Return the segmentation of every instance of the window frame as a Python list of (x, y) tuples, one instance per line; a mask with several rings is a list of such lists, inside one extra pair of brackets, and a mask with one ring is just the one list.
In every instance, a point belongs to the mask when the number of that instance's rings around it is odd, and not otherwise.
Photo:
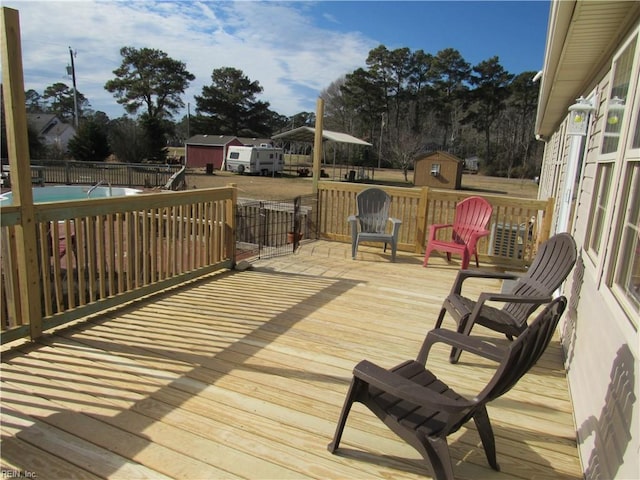
[[(613, 163), (612, 182), (605, 214), (607, 218), (604, 226), (601, 239), (604, 243), (596, 254), (591, 248), (591, 224), (595, 212), (593, 208), (598, 199), (594, 198), (590, 211), (591, 218), (588, 231), (589, 241), (585, 246), (591, 257), (599, 267), (602, 288), (608, 290), (629, 319), (636, 330), (639, 325), (640, 303), (637, 298), (630, 297), (625, 285), (621, 284), (622, 275), (628, 273), (630, 259), (623, 254), (622, 250), (630, 240), (628, 236), (634, 229), (628, 230), (627, 226), (631, 216), (635, 213), (630, 203), (638, 198), (638, 193), (633, 191), (633, 181), (637, 181), (640, 174), (640, 144), (636, 138), (640, 120), (640, 60), (640, 27), (636, 27), (628, 37), (627, 41), (621, 46), (612, 62), (612, 76), (615, 63), (631, 44), (635, 41), (635, 54), (632, 59), (627, 97), (617, 150), (610, 153), (602, 153), (602, 147), (597, 160), (598, 173), (604, 165)], [(603, 118), (602, 142), (604, 142), (604, 132), (608, 111), (608, 107)], [(608, 91), (609, 99), (614, 88), (612, 79)], [(599, 191), (599, 186), (594, 183), (594, 194)]]
[[(639, 50), (638, 37), (640, 34), (637, 30), (630, 34), (628, 39), (621, 47), (613, 58), (612, 62), (610, 79), (607, 94), (604, 114), (602, 117), (602, 132), (599, 153), (602, 158), (616, 158), (621, 150), (625, 148), (622, 135), (622, 126), (627, 120), (628, 116), (633, 114), (633, 109), (629, 107), (634, 104), (628, 100), (635, 94), (633, 87), (634, 83), (634, 72), (637, 72), (638, 54)], [(609, 115), (615, 115), (614, 108), (616, 109), (615, 98), (620, 98), (617, 91), (621, 84), (616, 84), (617, 69), (620, 64), (620, 60), (633, 45), (633, 51), (630, 56), (631, 60), (631, 64), (627, 84), (626, 96), (624, 99), (624, 107), (620, 114), (623, 117), (617, 123), (620, 127), (619, 132), (607, 132)], [(607, 139), (615, 136), (619, 137), (614, 151), (605, 151)]]

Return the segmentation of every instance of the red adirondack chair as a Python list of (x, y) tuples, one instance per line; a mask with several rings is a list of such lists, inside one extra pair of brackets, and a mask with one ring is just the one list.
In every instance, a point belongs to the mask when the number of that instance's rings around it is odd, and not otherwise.
[[(434, 224), (430, 226), (428, 242), (426, 249), (423, 266), (427, 266), (428, 260), (433, 250), (445, 251), (450, 262), (452, 253), (462, 255), (461, 269), (468, 269), (471, 254), (475, 255), (476, 266), (479, 267), (477, 251), (477, 241), (490, 233), (486, 228), (492, 213), (492, 207), (490, 203), (481, 197), (473, 196), (460, 201), (457, 205), (453, 224)], [(437, 240), (438, 231), (446, 228), (452, 229), (451, 240)]]

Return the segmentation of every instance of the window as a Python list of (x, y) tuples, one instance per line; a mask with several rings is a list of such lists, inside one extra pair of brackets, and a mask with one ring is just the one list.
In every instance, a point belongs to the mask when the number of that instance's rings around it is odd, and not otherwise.
[(635, 120), (635, 131), (632, 143), (632, 148), (635, 149), (640, 149), (640, 103), (638, 107), (638, 112), (636, 117)]
[[(611, 183), (611, 195), (615, 204), (609, 205), (611, 223), (610, 227), (604, 226), (602, 235), (610, 240), (607, 249), (611, 256), (609, 264), (605, 259), (603, 274), (607, 285), (637, 329), (640, 309), (640, 119), (640, 58), (637, 53), (639, 36), (637, 30), (629, 44), (623, 48), (619, 57), (614, 60), (611, 93), (607, 106), (607, 113), (604, 133), (606, 137), (603, 143), (603, 161), (614, 161), (616, 166)], [(605, 155), (614, 151), (615, 155)]]
[(230, 152), (229, 154), (229, 158), (235, 160), (239, 158), (239, 152)]
[(588, 238), (588, 249), (597, 254), (599, 253), (602, 241), (604, 221), (606, 214), (610, 191), (611, 182), (613, 171), (613, 164), (609, 163), (603, 163), (598, 166), (594, 191), (596, 194), (593, 198), (591, 209), (592, 214), (590, 224)]
[(614, 63), (611, 89), (607, 105), (607, 109), (603, 144), (602, 149), (602, 154), (613, 153), (618, 151), (621, 128), (623, 123), (626, 106), (628, 102), (629, 88), (635, 55), (636, 40), (634, 39), (617, 59)]
[(625, 190), (629, 192), (626, 204), (625, 217), (622, 225), (621, 246), (618, 259), (618, 271), (615, 277), (615, 283), (621, 290), (626, 298), (636, 310), (640, 312), (640, 163), (634, 163), (629, 166), (628, 186)]

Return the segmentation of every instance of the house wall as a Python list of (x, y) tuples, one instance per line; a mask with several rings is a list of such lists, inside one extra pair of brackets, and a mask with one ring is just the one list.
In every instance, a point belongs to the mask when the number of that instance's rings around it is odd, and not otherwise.
[[(434, 154), (417, 160), (414, 164), (414, 186), (426, 186), (435, 188), (456, 189), (460, 189), (463, 167), (463, 163), (443, 155), (438, 154)], [(440, 175), (436, 176), (431, 175), (431, 171), (433, 164), (440, 164)]]
[(206, 168), (207, 164), (213, 164), (214, 169), (220, 170), (222, 168), (228, 147), (232, 145), (236, 145), (240, 146), (244, 144), (239, 139), (234, 139), (225, 145), (194, 145), (186, 144), (186, 166), (189, 168)]
[[(602, 154), (602, 147), (612, 81), (614, 58), (593, 80), (594, 89), (580, 93), (595, 100), (596, 110), (591, 116), (589, 128), (584, 141), (573, 197), (573, 213), (569, 229), (577, 242), (579, 258), (573, 274), (562, 289), (569, 298), (569, 306), (560, 327), (570, 390), (573, 399), (578, 443), (586, 479), (640, 479), (640, 445), (639, 416), (640, 390), (638, 351), (640, 340), (638, 333), (640, 312), (617, 283), (616, 276), (622, 263), (638, 261), (639, 251), (623, 257), (621, 239), (626, 228), (625, 221), (632, 208), (632, 195), (639, 195), (633, 182), (640, 171), (640, 148), (631, 148), (640, 115), (640, 57), (637, 49), (626, 101), (627, 106), (621, 127), (618, 151), (612, 154)], [(553, 196), (560, 199), (567, 183), (574, 180), (566, 177), (570, 139), (565, 132), (566, 118), (546, 144), (539, 197)], [(602, 210), (602, 232), (599, 246), (594, 248), (595, 205), (604, 204)], [(606, 195), (601, 195), (599, 176), (604, 168), (612, 170), (610, 188)], [(640, 26), (636, 26), (631, 35), (622, 40), (615, 56), (628, 39), (640, 34)]]
[(215, 169), (220, 169), (224, 158), (222, 146), (186, 145), (186, 164), (188, 168), (204, 168), (208, 164), (213, 164)]

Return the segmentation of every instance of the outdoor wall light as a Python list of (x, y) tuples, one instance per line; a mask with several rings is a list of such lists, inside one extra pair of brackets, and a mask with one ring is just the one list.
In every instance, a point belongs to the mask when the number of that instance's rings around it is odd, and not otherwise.
[(582, 96), (576, 99), (576, 103), (567, 108), (570, 113), (568, 125), (567, 134), (572, 135), (586, 135), (588, 121), (587, 123), (588, 115), (595, 110), (595, 106), (588, 100)]
[(624, 99), (615, 96), (610, 100), (608, 105), (607, 120), (607, 124), (614, 126), (618, 124), (620, 120), (625, 107)]

